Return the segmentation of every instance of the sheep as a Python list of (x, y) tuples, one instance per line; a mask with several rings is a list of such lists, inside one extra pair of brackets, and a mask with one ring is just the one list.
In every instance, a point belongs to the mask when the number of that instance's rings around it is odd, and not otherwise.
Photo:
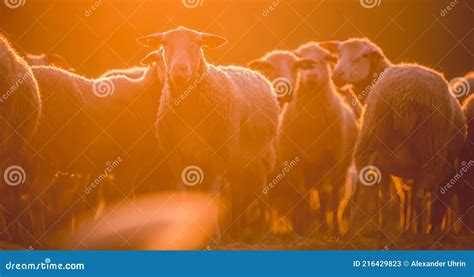
[(27, 176), (31, 171), (31, 158), (33, 151), (31, 144), (31, 139), (36, 133), (42, 106), (37, 84), (30, 69), (26, 63), (10, 45), (6, 38), (0, 35), (0, 125), (0, 139), (1, 143), (0, 152), (0, 168), (4, 182), (0, 185), (1, 206), (4, 219), (4, 225), (0, 232), (1, 239), (8, 239), (19, 240), (21, 229), (15, 219), (20, 210), (21, 196), (25, 188), (24, 182), (28, 181)]
[(142, 77), (146, 71), (146, 67), (131, 67), (133, 68), (121, 69), (113, 69), (106, 72), (100, 76), (100, 77), (104, 78), (116, 76), (125, 76), (132, 79), (136, 79)]
[[(341, 85), (353, 85), (358, 88), (366, 84), (374, 72), (379, 80), (368, 87), (367, 105), (363, 116), (361, 133), (358, 139), (354, 156), (357, 169), (359, 173), (359, 184), (356, 192), (361, 207), (365, 214), (363, 220), (361, 212), (355, 222), (363, 226), (374, 227), (371, 221), (376, 218), (376, 211), (378, 192), (382, 193), (385, 203), (388, 199), (387, 189), (391, 175), (413, 180), (411, 203), (404, 208), (405, 223), (404, 231), (411, 227), (418, 232), (422, 230), (420, 212), (425, 190), (433, 195), (432, 206), (440, 212), (432, 212), (431, 223), (426, 232), (439, 231), (444, 206), (438, 204), (448, 196), (439, 193), (440, 184), (450, 180), (455, 168), (455, 160), (458, 156), (465, 138), (465, 120), (459, 104), (449, 90), (447, 82), (441, 74), (429, 68), (416, 64), (405, 64), (393, 65), (378, 47), (367, 39), (349, 39), (348, 41), (335, 43), (339, 57), (339, 61), (334, 70), (334, 81)], [(378, 221), (378, 225), (385, 226)]]
[(290, 103), (292, 101), (294, 93), (297, 89), (297, 86), (299, 82), (298, 75), (296, 70), (290, 70), (287, 68), (287, 64), (294, 64), (295, 68), (303, 69), (306, 66), (304, 61), (297, 61), (293, 55), (289, 55), (287, 51), (279, 50), (275, 50), (268, 53), (264, 56), (258, 59), (249, 62), (248, 67), (261, 73), (271, 81), (274, 87), (275, 94), (282, 109), (286, 103)]
[[(112, 174), (118, 176), (113, 191), (120, 197), (133, 197), (132, 193), (136, 189), (133, 184), (137, 185), (145, 179), (139, 176), (151, 174), (158, 156), (155, 150), (154, 124), (163, 82), (163, 63), (160, 51), (146, 57), (143, 62), (150, 65), (142, 78), (133, 80), (122, 76), (92, 80), (58, 68), (41, 66), (31, 68), (43, 98), (44, 107), (39, 128), (32, 145), (39, 151), (36, 161), (38, 166), (36, 179), (30, 190), (30, 197), (36, 195), (45, 202), (45, 194), (56, 171), (84, 174), (90, 174), (91, 185), (77, 193), (84, 198), (93, 199), (91, 195), (101, 192), (93, 190), (101, 184), (93, 179), (101, 181)], [(43, 224), (48, 221), (38, 215), (34, 217), (37, 232), (45, 231)], [(40, 201), (35, 201), (31, 211), (34, 213), (43, 211)], [(57, 206), (63, 203), (50, 203)]]
[(320, 46), (339, 56), (339, 61), (334, 69), (333, 76), (334, 83), (340, 88), (348, 83), (345, 80), (350, 78), (352, 87), (357, 97), (364, 106), (368, 97), (368, 93), (378, 80), (383, 77), (383, 72), (385, 68), (391, 66), (391, 62), (386, 58), (381, 48), (366, 39), (359, 39), (355, 38), (343, 42), (339, 41), (332, 41), (320, 42)]
[(450, 82), (450, 86), (452, 91), (459, 101), (461, 103), (465, 103), (466, 99), (474, 92), (474, 71), (473, 71), (466, 73), (465, 77), (460, 77), (452, 79)]
[(64, 69), (70, 71), (74, 72), (74, 70), (66, 60), (65, 58), (57, 54), (51, 53), (53, 54), (43, 54), (37, 55), (27, 54), (23, 56), (23, 57), (27, 63), (31, 66), (52, 66)]
[[(156, 131), (160, 150), (170, 155), (171, 170), (177, 181), (179, 187), (198, 188), (219, 196), (223, 178), (230, 183), (231, 223), (228, 227), (230, 235), (245, 231), (244, 226), (252, 227), (245, 212), (247, 208), (256, 200), (269, 172), (273, 169), (276, 155), (275, 151), (279, 109), (271, 84), (259, 73), (245, 68), (233, 66), (216, 66), (207, 62), (202, 51), (202, 47), (216, 48), (226, 43), (226, 39), (212, 34), (199, 32), (183, 27), (163, 33), (157, 33), (138, 39), (140, 43), (152, 47), (163, 46), (167, 76), (160, 103), (156, 125)], [(220, 239), (219, 228), (216, 223), (215, 238)], [(192, 180), (191, 176), (198, 177)]]
[(458, 197), (460, 205), (460, 209), (464, 225), (472, 232), (474, 229), (474, 213), (471, 208), (474, 206), (474, 192), (473, 188), (474, 180), (474, 174), (471, 167), (474, 160), (474, 96), (471, 95), (465, 99), (462, 106), (464, 114), (465, 114), (467, 123), (467, 139), (465, 143), (459, 159), (464, 165), (466, 169), (459, 184), (455, 184)]
[(278, 58), (274, 60), (273, 64), (277, 64), (280, 70), (298, 78), (298, 68), (302, 69), (300, 80), (295, 86), (294, 97), (283, 112), (280, 126), (278, 160), (279, 167), (285, 167), (291, 159), (299, 158), (298, 164), (289, 171), (282, 184), (277, 184), (270, 193), (272, 203), (282, 203), (284, 212), (286, 206), (292, 208), (291, 213), (294, 230), (300, 234), (308, 233), (310, 225), (309, 215), (310, 208), (308, 196), (310, 190), (314, 188), (318, 190), (322, 215), (328, 232), (333, 233), (337, 232), (336, 219), (340, 195), (344, 190), (348, 170), (352, 162), (352, 153), (358, 132), (357, 121), (354, 114), (341, 97), (332, 82), (330, 64), (336, 57), (313, 41), (301, 46), (294, 51), (298, 56), (288, 51), (284, 52), (279, 51)]

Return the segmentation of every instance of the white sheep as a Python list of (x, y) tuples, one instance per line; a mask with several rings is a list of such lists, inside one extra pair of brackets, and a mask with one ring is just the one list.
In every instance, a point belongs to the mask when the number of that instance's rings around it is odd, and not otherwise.
[[(290, 103), (294, 97), (294, 92), (298, 89), (299, 79), (298, 71), (296, 69), (308, 69), (308, 61), (296, 59), (292, 54), (287, 51), (281, 50), (275, 50), (266, 54), (262, 57), (248, 63), (249, 68), (260, 72), (271, 81), (274, 87), (275, 94), (282, 108), (286, 103)], [(292, 66), (296, 70), (290, 70)]]
[[(256, 200), (268, 174), (273, 168), (275, 159), (276, 138), (279, 109), (270, 83), (258, 73), (245, 68), (230, 66), (215, 66), (207, 62), (202, 52), (202, 47), (214, 48), (222, 45), (226, 42), (225, 38), (180, 27), (167, 32), (153, 34), (138, 40), (143, 44), (154, 48), (163, 45), (167, 76), (166, 84), (162, 96), (156, 125), (159, 145), (164, 153), (169, 153), (174, 175), (190, 188), (194, 185), (207, 191), (219, 193), (223, 177), (230, 181), (231, 189), (232, 221), (230, 228), (234, 234), (245, 226), (252, 227), (245, 214), (246, 209)], [(186, 175), (191, 168), (199, 178), (197, 183)]]
[(415, 64), (405, 64), (393, 65), (384, 55), (380, 48), (367, 39), (351, 39), (344, 42), (334, 43), (339, 55), (339, 61), (334, 70), (334, 80), (343, 86), (349, 84), (359, 87), (364, 86), (376, 73), (377, 81), (368, 86), (367, 106), (363, 116), (362, 130), (356, 147), (355, 160), (362, 185), (358, 186), (357, 193), (360, 197), (359, 204), (366, 213), (355, 221), (363, 226), (372, 220), (376, 222), (378, 190), (380, 190), (386, 202), (390, 176), (397, 176), (406, 179), (413, 179), (413, 196), (410, 204), (411, 208), (404, 211), (406, 225), (405, 230), (410, 225), (416, 230), (421, 230), (421, 225), (416, 223), (423, 218), (420, 214), (424, 197), (423, 191), (430, 192), (433, 197), (431, 226), (437, 230), (440, 226), (444, 205), (439, 205), (440, 200), (444, 199), (449, 195), (440, 193), (440, 187), (452, 177), (455, 169), (455, 160), (458, 156), (465, 138), (465, 120), (459, 104), (449, 90), (447, 82), (442, 75), (431, 69)]
[(294, 75), (298, 81), (298, 68), (306, 69), (301, 71), (301, 79), (295, 86), (293, 99), (283, 112), (280, 129), (281, 133), (279, 137), (278, 168), (285, 167), (288, 162), (298, 157), (300, 162), (287, 173), (283, 183), (275, 185), (270, 194), (273, 203), (283, 204), (283, 213), (290, 212), (295, 231), (304, 234), (308, 232), (311, 222), (309, 191), (314, 188), (318, 189), (322, 216), (329, 232), (336, 231), (336, 217), (341, 195), (344, 191), (347, 173), (352, 160), (352, 153), (357, 135), (357, 125), (355, 115), (339, 94), (332, 82), (330, 62), (334, 62), (335, 57), (328, 51), (319, 47), (317, 43), (312, 42), (303, 45), (292, 53), (279, 51), (278, 57), (270, 56), (274, 58), (272, 65), (267, 71), (277, 71), (289, 73), (289, 75), (274, 76), (278, 78)]
[[(38, 166), (36, 180), (31, 188), (30, 195), (46, 195), (41, 193), (48, 189), (53, 176), (57, 170), (73, 173), (89, 174), (91, 185), (78, 192), (91, 202), (95, 195), (100, 193), (101, 186), (94, 179), (104, 179), (112, 174), (117, 176), (113, 190), (115, 196), (130, 198), (138, 185), (145, 181), (145, 176), (150, 175), (155, 167), (158, 154), (155, 145), (154, 125), (162, 87), (164, 70), (161, 52), (150, 54), (143, 62), (151, 64), (142, 78), (132, 79), (122, 76), (92, 80), (58, 68), (41, 66), (31, 68), (38, 83), (43, 100), (43, 110), (40, 126), (32, 144), (38, 152), (36, 164)], [(34, 215), (37, 232), (45, 231), (43, 224), (49, 221)], [(34, 213), (45, 214), (41, 201), (35, 201), (31, 211)], [(52, 202), (52, 209), (60, 208), (69, 203), (58, 202)], [(107, 194), (108, 199), (115, 197)]]
[(125, 76), (132, 79), (136, 79), (142, 77), (145, 73), (147, 69), (146, 67), (130, 67), (132, 68), (120, 69), (113, 69), (106, 72), (100, 76), (100, 77), (104, 78), (116, 76)]
[(26, 174), (31, 172), (31, 157), (34, 152), (31, 146), (31, 139), (36, 133), (42, 106), (37, 84), (30, 69), (26, 63), (10, 45), (6, 38), (0, 36), (0, 142), (0, 171), (3, 177), (0, 189), (0, 196), (3, 216), (5, 217), (5, 224), (0, 231), (0, 236), (3, 240), (11, 235), (13, 240), (19, 239), (22, 229), (14, 222), (24, 204), (20, 196), (24, 191), (27, 183)]
[(334, 69), (333, 76), (334, 83), (340, 87), (344, 86), (348, 83), (344, 80), (351, 79), (351, 84), (355, 94), (362, 104), (366, 103), (369, 92), (374, 84), (381, 78), (383, 78), (383, 72), (385, 68), (391, 66), (391, 62), (386, 58), (381, 48), (366, 39), (350, 39), (344, 42), (338, 41), (329, 41), (320, 43), (321, 47), (325, 48), (334, 53), (338, 54), (339, 61)]

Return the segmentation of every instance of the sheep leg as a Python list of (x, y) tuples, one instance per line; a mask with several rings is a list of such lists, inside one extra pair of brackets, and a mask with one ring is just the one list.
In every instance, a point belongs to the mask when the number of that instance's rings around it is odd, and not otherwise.
[[(234, 236), (240, 235), (241, 236), (250, 236), (255, 237), (255, 233), (260, 234), (263, 229), (263, 223), (261, 219), (255, 220), (258, 222), (251, 220), (251, 213), (257, 214), (257, 207), (259, 203), (259, 199), (256, 195), (256, 191), (265, 186), (265, 178), (264, 174), (261, 174), (253, 169), (246, 169), (232, 174), (231, 187), (232, 222), (230, 228), (230, 233)], [(250, 226), (254, 227), (252, 231)]]
[(457, 195), (459, 200), (459, 204), (461, 219), (464, 225), (470, 232), (474, 232), (474, 209), (470, 209), (474, 204), (474, 199), (473, 195), (474, 189), (467, 183), (462, 184), (462, 188), (457, 191)]
[(433, 193), (433, 198), (431, 204), (432, 209), (430, 221), (430, 227), (427, 231), (427, 233), (432, 233), (436, 234), (441, 232), (442, 223), (443, 219), (446, 214), (447, 211), (446, 202), (447, 204), (452, 193), (448, 192), (444, 194)]
[(282, 187), (285, 186), (289, 191), (284, 192), (287, 194), (284, 196), (290, 198), (291, 206), (290, 215), (293, 226), (293, 230), (298, 234), (303, 236), (308, 233), (310, 225), (311, 213), (311, 203), (309, 197), (309, 191), (304, 188), (310, 187), (308, 179), (310, 177), (305, 175), (302, 170), (294, 169), (291, 173), (291, 177), (289, 178), (288, 183), (280, 184), (278, 185)]

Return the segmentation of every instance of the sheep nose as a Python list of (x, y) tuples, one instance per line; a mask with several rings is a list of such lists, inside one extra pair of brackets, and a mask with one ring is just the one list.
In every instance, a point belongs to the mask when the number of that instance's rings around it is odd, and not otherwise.
[(174, 67), (174, 72), (179, 75), (184, 75), (188, 74), (189, 70), (190, 71), (188, 66), (184, 65), (178, 65)]
[(172, 73), (173, 77), (178, 80), (183, 81), (189, 81), (191, 77), (191, 71), (189, 67), (185, 65), (177, 65), (173, 67)]

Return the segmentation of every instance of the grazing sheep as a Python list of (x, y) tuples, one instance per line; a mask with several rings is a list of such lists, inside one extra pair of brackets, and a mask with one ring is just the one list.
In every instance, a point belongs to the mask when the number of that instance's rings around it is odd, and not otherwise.
[[(143, 61), (150, 65), (142, 79), (131, 79), (121, 76), (91, 80), (58, 68), (38, 66), (32, 69), (42, 95), (44, 106), (40, 126), (32, 144), (38, 151), (37, 161), (38, 166), (36, 180), (31, 187), (30, 196), (37, 196), (44, 201), (53, 176), (58, 170), (71, 173), (90, 174), (91, 184), (77, 193), (93, 205), (93, 195), (99, 193), (102, 180), (113, 175), (118, 176), (112, 193), (120, 198), (133, 197), (132, 193), (143, 180), (138, 178), (151, 174), (159, 154), (155, 148), (154, 125), (161, 91), (163, 84), (163, 64), (161, 52), (151, 54)], [(44, 231), (44, 223), (48, 220), (35, 216), (37, 230)], [(40, 201), (35, 201), (31, 211), (34, 213), (43, 211)], [(53, 202), (53, 209), (62, 208), (65, 203)]]
[(474, 71), (472, 71), (467, 73), (464, 77), (458, 78), (451, 80), (450, 85), (453, 92), (455, 96), (456, 96), (460, 103), (465, 103), (465, 101), (474, 91)]
[[(224, 38), (180, 27), (167, 32), (153, 34), (138, 40), (144, 45), (154, 47), (163, 45), (167, 76), (166, 85), (163, 91), (156, 125), (159, 145), (163, 152), (170, 154), (172, 174), (177, 177), (182, 177), (179, 183), (204, 189), (218, 194), (221, 190), (221, 184), (224, 177), (230, 182), (232, 214), (231, 233), (242, 232), (244, 226), (251, 227), (252, 223), (247, 221), (246, 210), (253, 202), (258, 200), (259, 192), (264, 185), (267, 174), (274, 168), (275, 151), (279, 109), (270, 83), (261, 75), (248, 69), (232, 66), (217, 66), (207, 63), (202, 51), (202, 47), (216, 48), (227, 42)], [(194, 182), (186, 173), (194, 173), (201, 178)]]
[(463, 110), (466, 117), (467, 125), (467, 139), (460, 156), (459, 160), (467, 167), (463, 174), (462, 178), (456, 186), (460, 187), (456, 189), (460, 205), (460, 209), (463, 223), (472, 232), (474, 229), (474, 211), (471, 209), (474, 205), (474, 169), (471, 167), (474, 160), (474, 96), (470, 95), (463, 103)]
[(1, 208), (4, 218), (4, 229), (0, 230), (0, 238), (17, 240), (21, 231), (15, 219), (20, 212), (21, 195), (25, 188), (24, 182), (31, 171), (31, 158), (33, 150), (31, 146), (31, 139), (36, 132), (42, 106), (37, 84), (28, 65), (16, 52), (5, 38), (0, 36), (0, 150), (0, 171), (3, 177), (0, 189)]
[(125, 76), (132, 79), (137, 79), (143, 76), (147, 69), (146, 67), (131, 67), (133, 68), (121, 69), (116, 69), (110, 70), (101, 75), (102, 78), (106, 78), (116, 76)]
[[(329, 232), (336, 232), (337, 211), (345, 186), (347, 173), (352, 161), (352, 153), (358, 132), (355, 115), (342, 98), (332, 82), (330, 64), (335, 58), (331, 53), (320, 47), (314, 41), (300, 46), (295, 52), (300, 58), (288, 51), (278, 55), (284, 59), (274, 61), (282, 72), (291, 72), (292, 76), (298, 75), (297, 68), (307, 69), (301, 72), (301, 78), (294, 93), (294, 99), (288, 105), (282, 116), (279, 140), (278, 168), (287, 166), (288, 162), (298, 157), (299, 163), (288, 171), (283, 183), (275, 185), (270, 194), (273, 203), (278, 203), (277, 207), (287, 213), (287, 208), (291, 209), (291, 216), (295, 232), (303, 234), (309, 232), (310, 222), (310, 206), (309, 191), (315, 187), (318, 191), (322, 216)], [(302, 66), (294, 66), (295, 62)]]
[(28, 54), (24, 56), (25, 61), (31, 66), (51, 66), (61, 68), (73, 72), (74, 70), (66, 60), (65, 58), (57, 54), (46, 54), (36, 55)]
[[(465, 121), (459, 104), (449, 90), (447, 82), (442, 75), (428, 68), (413, 64), (392, 65), (379, 48), (367, 39), (351, 39), (345, 42), (338, 43), (339, 62), (336, 66), (334, 80), (341, 85), (351, 84), (359, 88), (368, 81), (374, 72), (378, 74), (378, 81), (369, 87), (367, 105), (363, 118), (362, 130), (356, 146), (355, 159), (360, 181), (357, 191), (360, 207), (366, 212), (363, 217), (361, 212), (355, 222), (364, 226), (376, 220), (377, 211), (384, 207), (388, 197), (388, 184), (390, 184), (390, 176), (396, 176), (406, 179), (413, 179), (411, 203), (404, 209), (405, 229), (411, 227), (419, 231), (423, 227), (419, 224), (423, 219), (420, 213), (426, 192), (432, 192), (434, 211), (431, 220), (432, 227), (439, 230), (444, 206), (438, 204), (450, 195), (439, 194), (441, 185), (451, 178), (455, 169), (455, 162), (465, 138)], [(377, 201), (379, 190), (383, 194), (384, 204)]]

